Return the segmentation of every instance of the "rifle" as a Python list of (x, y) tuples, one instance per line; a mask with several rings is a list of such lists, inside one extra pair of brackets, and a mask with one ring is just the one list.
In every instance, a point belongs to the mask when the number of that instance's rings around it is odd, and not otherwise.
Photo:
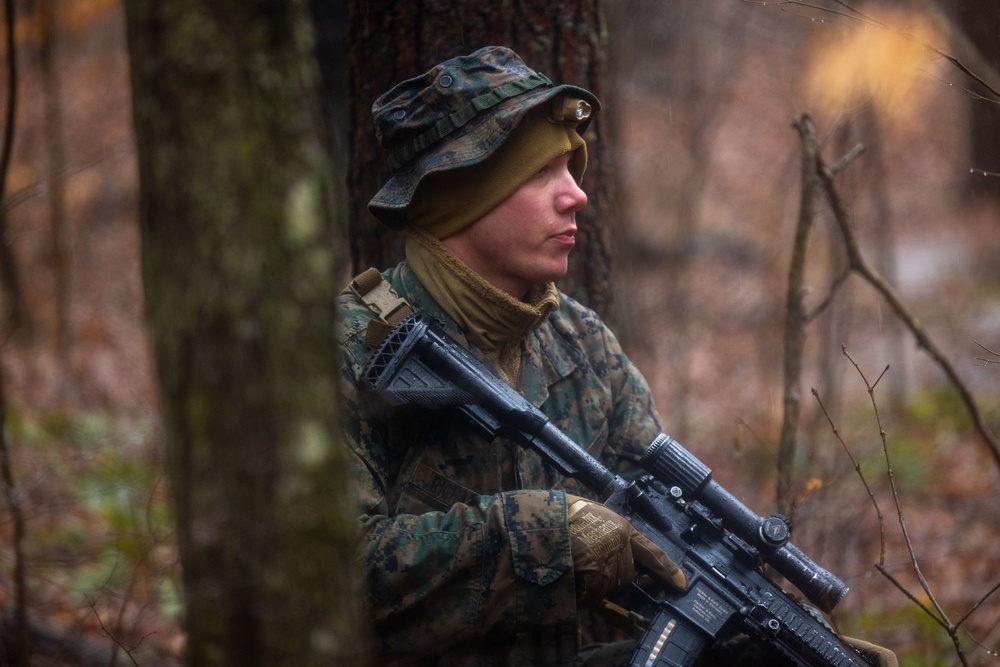
[(632, 482), (618, 476), (560, 431), (548, 418), (449, 336), (432, 318), (419, 311), (401, 322), (382, 343), (364, 369), (363, 384), (391, 406), (415, 405), (430, 409), (458, 408), (487, 437), (503, 436), (533, 450), (568, 477), (575, 478), (603, 499), (603, 503), (627, 519), (684, 570), (689, 584), (686, 591), (651, 592), (637, 581), (632, 584), (650, 619), (631, 660), (632, 667), (690, 667), (704, 649), (743, 633), (766, 651), (786, 658), (794, 665), (806, 667), (871, 667), (867, 661), (837, 636), (815, 611), (810, 611), (763, 573), (765, 565), (773, 567), (821, 610), (829, 613), (847, 593), (847, 586), (788, 541), (790, 528), (782, 516), (759, 517), (712, 479), (710, 469), (669, 436), (659, 434), (639, 461), (647, 474)]

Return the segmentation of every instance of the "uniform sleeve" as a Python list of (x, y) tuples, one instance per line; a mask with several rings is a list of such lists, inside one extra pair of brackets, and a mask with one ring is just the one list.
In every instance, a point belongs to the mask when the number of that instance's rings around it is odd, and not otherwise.
[[(615, 334), (606, 326), (596, 313), (567, 299), (574, 308), (568, 308), (570, 324), (560, 323), (563, 337), (571, 340), (580, 347), (595, 379), (594, 384), (576, 393), (606, 397), (600, 402), (607, 427), (606, 440), (602, 449), (596, 453), (605, 465), (628, 479), (640, 474), (639, 459), (661, 430), (651, 391), (645, 379), (633, 362), (628, 358)], [(586, 412), (593, 401), (584, 397), (579, 404), (578, 410)]]
[(411, 656), (441, 652), (454, 645), (488, 635), (513, 635), (543, 623), (575, 621), (575, 590), (564, 493), (560, 491), (515, 491), (477, 498), (444, 511), (393, 516), (388, 500), (394, 461), (390, 447), (400, 448), (400, 443), (386, 443), (383, 425), (369, 411), (356, 386), (361, 367), (358, 357), (367, 354), (364, 348), (354, 350), (342, 340), (342, 392), (346, 438), (354, 459), (361, 538), (357, 560), (367, 610), (373, 622), (381, 654)]
[(637, 367), (627, 358), (613, 334), (608, 330), (609, 359), (615, 360), (611, 365), (615, 370), (611, 377), (615, 399), (609, 423), (609, 448), (615, 459), (608, 464), (628, 479), (641, 473), (638, 460), (661, 431), (660, 423), (649, 386)]

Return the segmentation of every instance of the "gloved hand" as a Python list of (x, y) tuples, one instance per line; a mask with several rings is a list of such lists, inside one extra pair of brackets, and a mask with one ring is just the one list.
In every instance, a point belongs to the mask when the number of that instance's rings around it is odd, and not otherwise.
[(631, 583), (635, 573), (635, 563), (640, 564), (656, 579), (679, 590), (685, 590), (687, 582), (684, 573), (664, 552), (638, 531), (625, 519), (603, 505), (567, 493), (572, 550), (577, 587), (577, 604), (582, 608), (601, 601)]
[(877, 667), (898, 667), (898, 661), (894, 653), (888, 649), (865, 641), (842, 636), (844, 642), (860, 651), (863, 656), (871, 663)]

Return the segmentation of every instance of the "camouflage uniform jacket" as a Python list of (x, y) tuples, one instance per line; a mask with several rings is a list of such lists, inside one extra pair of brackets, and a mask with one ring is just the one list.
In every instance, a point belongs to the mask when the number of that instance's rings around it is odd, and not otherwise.
[[(376, 633), (376, 664), (491, 665), (556, 664), (577, 651), (575, 589), (564, 492), (592, 495), (541, 461), (537, 454), (502, 439), (486, 442), (459, 415), (419, 410), (378, 413), (372, 400), (359, 392), (359, 377), (372, 351), (365, 345), (364, 332), (374, 315), (351, 293), (338, 297), (338, 340), (342, 356), (342, 387), (346, 408), (345, 429), (356, 467), (356, 485), (362, 534), (360, 559), (366, 605)], [(659, 430), (648, 386), (597, 314), (562, 294), (560, 308), (526, 338), (522, 393), (561, 429), (607, 465), (627, 476)], [(397, 292), (415, 308), (436, 316), (453, 336), (460, 333), (455, 322), (440, 309), (404, 262), (384, 274)]]

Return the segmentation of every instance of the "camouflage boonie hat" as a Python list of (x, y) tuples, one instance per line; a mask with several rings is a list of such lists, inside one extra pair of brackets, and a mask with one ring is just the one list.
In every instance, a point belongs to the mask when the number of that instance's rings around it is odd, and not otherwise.
[[(573, 85), (555, 85), (545, 76), (529, 68), (515, 52), (505, 47), (489, 46), (470, 54), (444, 61), (424, 74), (402, 82), (378, 98), (371, 108), (379, 143), (386, 152), (393, 175), (369, 203), (368, 208), (379, 219), (390, 227), (402, 227), (406, 221), (406, 210), (422, 178), (431, 173), (473, 165), (489, 157), (507, 138), (528, 110), (567, 93), (588, 103), (594, 112), (601, 107), (594, 93)], [(589, 122), (589, 115), (576, 126), (581, 135)]]

